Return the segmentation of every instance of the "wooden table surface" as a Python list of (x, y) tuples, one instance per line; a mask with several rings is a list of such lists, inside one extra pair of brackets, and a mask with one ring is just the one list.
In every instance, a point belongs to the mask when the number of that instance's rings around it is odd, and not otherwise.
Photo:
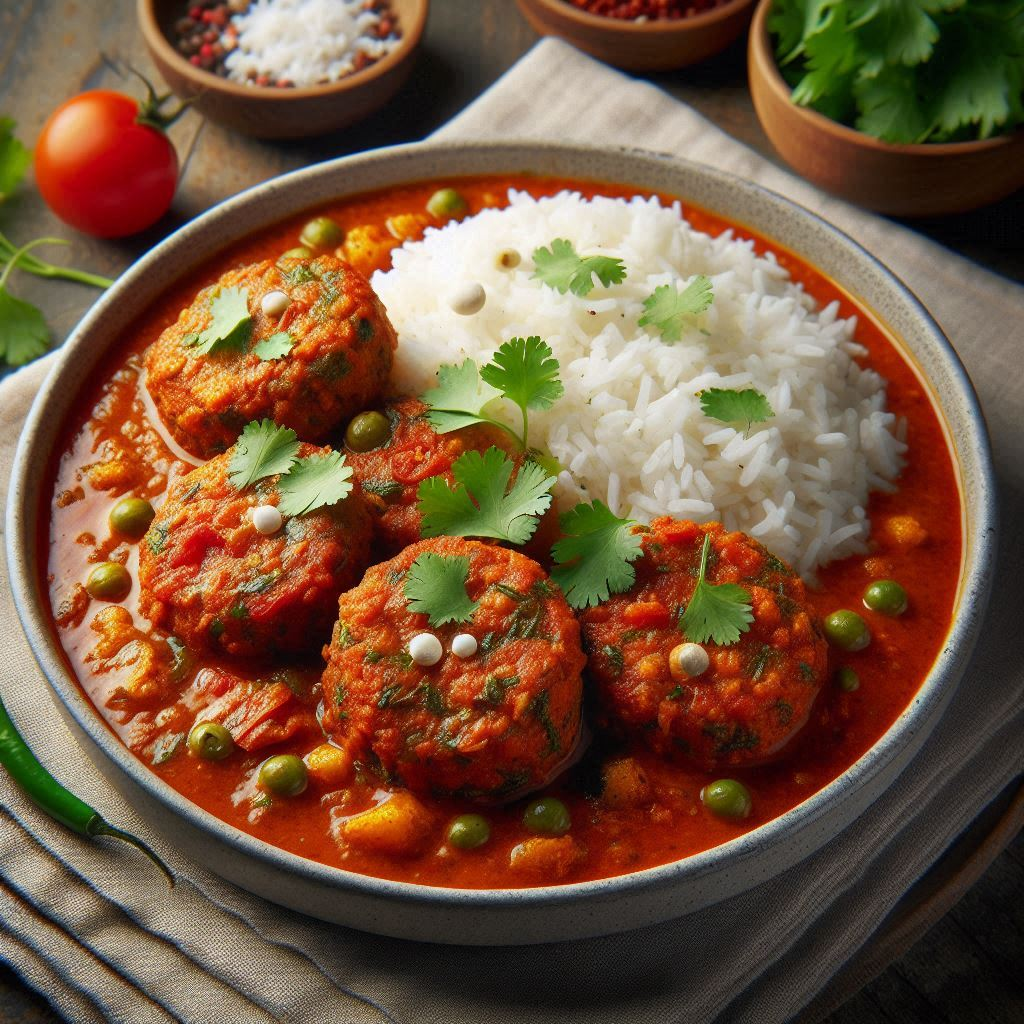
[[(181, 182), (172, 213), (143, 236), (116, 242), (94, 241), (67, 229), (51, 215), (29, 183), (0, 211), (0, 230), (19, 242), (48, 234), (70, 239), (68, 255), (54, 253), (52, 258), (113, 277), (173, 228), (239, 190), (289, 170), (328, 158), (424, 137), (469, 103), (534, 44), (537, 38), (510, 0), (434, 0), (423, 44), (410, 81), (387, 108), (367, 122), (333, 136), (304, 142), (264, 143), (238, 137), (189, 113), (171, 131), (182, 162)], [(1024, 840), (1020, 834), (928, 935), (907, 948), (897, 945), (897, 960), (826, 1019), (832, 1024), (916, 1022), (931, 1024), (1019, 1024), (1024, 1018), (1024, 999), (1020, 978), (1024, 954)], [(154, 74), (136, 27), (133, 1), (0, 0), (0, 114), (15, 117), (20, 138), (31, 144), (51, 109), (74, 93), (99, 86), (133, 90), (133, 82), (119, 82), (100, 55), (124, 58), (149, 75)], [(691, 105), (735, 137), (774, 160), (774, 154), (757, 121), (747, 92), (743, 46), (738, 44), (707, 65), (652, 77), (654, 84)], [(1024, 280), (1024, 194), (968, 215), (914, 222), (912, 226), (954, 250), (1016, 280)], [(17, 293), (43, 307), (56, 343), (63, 339), (96, 296), (90, 288), (18, 276)], [(977, 872), (962, 867), (990, 832), (999, 815), (993, 811), (926, 882), (928, 899), (952, 899)], [(57, 1021), (43, 998), (23, 987), (16, 975), (0, 963), (0, 1022)], [(921, 929), (905, 928), (911, 942)]]

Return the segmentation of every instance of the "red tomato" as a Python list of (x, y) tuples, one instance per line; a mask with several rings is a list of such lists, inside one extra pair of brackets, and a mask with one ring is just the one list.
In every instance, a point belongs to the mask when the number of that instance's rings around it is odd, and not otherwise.
[(49, 207), (65, 222), (96, 237), (119, 237), (139, 232), (159, 219), (171, 205), (177, 181), (178, 163), (174, 147), (161, 129), (139, 121), (140, 105), (135, 99), (110, 90), (94, 90), (77, 95), (60, 106), (45, 123), (35, 149), (34, 167), (37, 185)]

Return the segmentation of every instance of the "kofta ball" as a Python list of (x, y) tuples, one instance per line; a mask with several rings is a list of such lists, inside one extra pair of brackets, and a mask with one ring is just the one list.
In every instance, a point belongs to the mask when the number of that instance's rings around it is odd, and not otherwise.
[(440, 477), (453, 487), (455, 483), (451, 468), (456, 459), (469, 449), (483, 452), (493, 446), (503, 449), (519, 466), (523, 460), (517, 444), (511, 436), (499, 428), (484, 424), (471, 425), (449, 433), (437, 433), (427, 418), (428, 407), (416, 397), (398, 397), (389, 401), (378, 410), (367, 411), (352, 419), (346, 431), (346, 457), (363, 489), (371, 508), (376, 510), (375, 530), (378, 543), (386, 553), (395, 553), (420, 540), (421, 517), (417, 507), (417, 491), (421, 482), (429, 477)]
[[(596, 683), (602, 723), (621, 732), (639, 736), (660, 753), (677, 752), (706, 768), (756, 765), (776, 758), (806, 723), (827, 671), (827, 644), (807, 602), (804, 584), (793, 571), (743, 532), (727, 532), (720, 523), (702, 525), (658, 517), (647, 527), (633, 527), (641, 536), (643, 556), (635, 562), (636, 584), (626, 593), (617, 595), (580, 615), (590, 678)], [(704, 538), (710, 538), (706, 575), (707, 584), (737, 584), (748, 593), (753, 618), (737, 642), (727, 645), (695, 641), (682, 631), (680, 620), (695, 592)]]
[(146, 384), (165, 425), (182, 448), (204, 459), (226, 450), (249, 421), (269, 418), (294, 430), (302, 441), (317, 441), (341, 423), (378, 399), (388, 380), (397, 343), (394, 330), (367, 279), (345, 261), (324, 254), (315, 258), (284, 258), (279, 261), (265, 260), (229, 271), (199, 293), (194, 300), (148, 349), (145, 355)]
[[(459, 538), (443, 537), (415, 543), (393, 559), (368, 570), (361, 584), (341, 596), (333, 638), (325, 650), (323, 727), (357, 762), (414, 791), (499, 803), (542, 785), (573, 752), (580, 730), (583, 658), (578, 624), (563, 595), (537, 563), (516, 551)], [(427, 614), (411, 611), (405, 589), (412, 563), (426, 553), (468, 560), (465, 592), (477, 605), (469, 621), (430, 627)]]
[[(230, 452), (214, 458), (174, 483), (140, 546), (140, 610), (155, 626), (181, 638), (188, 645), (237, 656), (271, 655), (286, 652), (316, 652), (329, 637), (337, 612), (337, 596), (357, 582), (370, 559), (372, 523), (358, 487), (340, 502), (302, 515), (281, 516), (277, 509), (280, 499), (275, 475), (240, 489), (229, 480)], [(302, 443), (297, 452), (301, 459), (329, 450)]]

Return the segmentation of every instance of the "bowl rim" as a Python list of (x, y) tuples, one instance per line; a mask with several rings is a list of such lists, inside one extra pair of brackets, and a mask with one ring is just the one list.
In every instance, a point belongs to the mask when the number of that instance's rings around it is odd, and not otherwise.
[(145, 42), (160, 58), (182, 77), (188, 79), (198, 91), (197, 97), (211, 93), (219, 93), (239, 99), (291, 103), (354, 91), (391, 72), (415, 51), (421, 39), (429, 10), (430, 0), (413, 0), (417, 10), (408, 31), (404, 25), (398, 46), (373, 64), (333, 82), (301, 87), (253, 86), (238, 83), (192, 65), (175, 48), (162, 30), (156, 15), (156, 0), (136, 0), (137, 17)]
[(770, 41), (767, 20), (773, 0), (760, 0), (754, 13), (749, 32), (748, 57), (748, 76), (759, 74), (767, 88), (800, 119), (813, 128), (837, 138), (851, 145), (893, 156), (934, 157), (960, 156), (1004, 148), (1024, 141), (1024, 126), (984, 139), (937, 143), (890, 143), (838, 122), (811, 108), (794, 103), (791, 98), (791, 90), (780, 72)]
[(716, 8), (676, 20), (655, 20), (641, 22), (595, 14), (577, 7), (565, 0), (518, 0), (522, 5), (545, 9), (553, 15), (575, 23), (581, 27), (638, 36), (650, 36), (673, 33), (683, 34), (687, 31), (710, 26), (752, 6), (758, 0), (731, 0)]
[[(954, 349), (923, 305), (895, 275), (849, 236), (788, 198), (732, 174), (674, 156), (630, 147), (605, 147), (510, 139), (495, 143), (431, 142), (395, 146), (327, 161), (262, 182), (228, 198), (181, 227), (131, 265), (95, 303), (69, 337), (34, 400), (20, 436), (12, 469), (6, 515), (6, 548), (12, 594), (26, 636), (53, 694), (80, 729), (130, 781), (201, 833), (268, 867), (339, 892), (349, 891), (411, 906), (505, 910), (598, 904), (632, 895), (665, 893), (684, 881), (695, 882), (729, 869), (733, 880), (772, 845), (783, 851), (787, 869), (825, 844), (819, 837), (808, 850), (800, 848), (800, 836), (811, 836), (823, 817), (836, 811), (835, 798), (843, 791), (849, 809), (870, 784), (887, 788), (901, 768), (894, 761), (909, 748), (915, 755), (959, 685), (978, 636), (991, 585), (997, 530), (997, 506), (991, 449), (977, 395)], [(637, 168), (634, 182), (648, 171), (687, 174), (742, 193), (769, 210), (799, 221), (808, 221), (842, 250), (863, 259), (904, 304), (936, 349), (966, 408), (964, 429), (955, 440), (973, 458), (979, 490), (972, 549), (965, 534), (957, 601), (947, 637), (919, 691), (882, 737), (842, 774), (791, 810), (728, 842), (677, 861), (613, 877), (561, 885), (488, 889), (461, 889), (381, 879), (316, 862), (271, 845), (220, 820), (171, 788), (123, 745), (89, 701), (67, 663), (55, 633), (35, 549), (37, 538), (32, 512), (33, 480), (39, 478), (32, 450), (44, 442), (50, 404), (73, 401), (60, 393), (65, 384), (77, 393), (91, 377), (118, 334), (95, 355), (86, 374), (74, 366), (78, 349), (89, 350), (90, 336), (141, 277), (162, 280), (159, 270), (185, 254), (190, 270), (234, 242), (290, 215), (281, 211), (242, 232), (231, 231), (235, 219), (277, 188), (301, 195), (305, 183), (336, 177), (343, 196), (346, 171), (355, 165), (367, 168), (445, 158), (455, 167), (464, 166), (467, 154), (495, 160), (504, 170), (568, 159), (627, 160)], [(219, 246), (201, 247), (202, 257), (190, 255), (190, 234), (220, 224), (227, 230)], [(761, 879), (756, 869), (751, 880), (704, 901), (708, 905), (750, 887)], [(291, 214), (304, 209), (302, 200), (291, 203)], [(842, 822), (845, 829), (856, 816), (858, 809)], [(932, 396), (941, 417), (944, 413), (933, 390)], [(595, 935), (617, 930), (611, 924)], [(171, 273), (171, 281), (188, 270)]]

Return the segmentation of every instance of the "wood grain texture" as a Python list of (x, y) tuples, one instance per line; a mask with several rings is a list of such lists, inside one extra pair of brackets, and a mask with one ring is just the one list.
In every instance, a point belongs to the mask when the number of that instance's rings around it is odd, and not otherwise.
[[(51, 233), (73, 241), (66, 252), (43, 252), (44, 256), (112, 276), (180, 224), (237, 191), (299, 166), (370, 148), (422, 139), (473, 100), (533, 45), (537, 37), (508, 0), (435, 0), (413, 75), (392, 103), (368, 122), (317, 140), (274, 144), (244, 139), (188, 113), (171, 132), (182, 163), (181, 184), (171, 213), (145, 235), (117, 242), (93, 240), (66, 229), (50, 214), (30, 183), (0, 210), (0, 229), (19, 242)], [(1024, 839), (1019, 835), (976, 884), (922, 940), (825, 1020), (830, 1024), (946, 1024), (1018, 1022), (1024, 1019), (1020, 971), (1024, 957)], [(132, 1), (0, 0), (0, 112), (17, 118), (19, 137), (32, 142), (52, 109), (75, 92), (96, 87), (131, 89), (102, 63), (101, 52), (129, 60), (145, 73), (152, 72), (135, 25)], [(771, 159), (776, 159), (758, 123), (747, 92), (744, 47), (738, 42), (713, 62), (646, 78), (653, 84), (689, 104), (730, 134)], [(950, 248), (1016, 280), (1024, 280), (1024, 192), (971, 215), (913, 222), (912, 226)], [(55, 341), (62, 340), (95, 298), (94, 290), (75, 284), (39, 281), (21, 273), (15, 283), (16, 293), (44, 307)], [(42, 997), (26, 989), (12, 971), (0, 965), (0, 1022), (43, 1024), (57, 1020)], [(600, 102), (601, 97), (580, 96), (580, 103)]]

